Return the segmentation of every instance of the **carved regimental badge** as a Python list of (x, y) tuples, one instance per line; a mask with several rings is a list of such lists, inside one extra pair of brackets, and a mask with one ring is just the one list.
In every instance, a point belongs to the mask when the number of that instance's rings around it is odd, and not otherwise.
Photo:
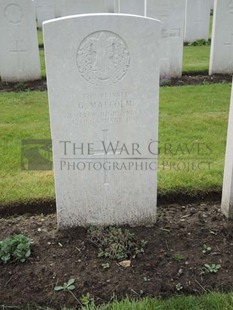
[(130, 62), (130, 57), (127, 45), (120, 36), (112, 32), (106, 31), (99, 31), (91, 34), (84, 39), (81, 43), (77, 51), (76, 60), (77, 66), (81, 75), (84, 79), (92, 84), (99, 86), (110, 85), (118, 82), (122, 80), (126, 74), (129, 68)]

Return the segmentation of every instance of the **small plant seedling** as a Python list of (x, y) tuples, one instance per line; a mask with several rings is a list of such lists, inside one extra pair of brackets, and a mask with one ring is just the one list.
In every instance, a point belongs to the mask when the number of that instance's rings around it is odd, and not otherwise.
[(66, 281), (63, 285), (62, 287), (62, 285), (58, 286), (55, 286), (54, 290), (58, 292), (59, 291), (71, 291), (75, 289), (75, 284), (74, 286), (75, 279), (69, 279), (67, 283)]
[(211, 44), (211, 39), (206, 40), (204, 39), (201, 39), (197, 40), (193, 42), (188, 44), (188, 46), (207, 46)]
[(104, 263), (101, 265), (103, 268), (104, 269), (109, 269), (110, 268), (110, 264), (108, 263)]
[(29, 238), (21, 234), (17, 234), (19, 235), (14, 235), (7, 238), (1, 241), (0, 242), (0, 260), (4, 262), (2, 263), (7, 263), (11, 260), (23, 262), (25, 262), (27, 259), (31, 254), (30, 245), (31, 247), (32, 240)]
[(94, 297), (93, 299), (90, 295), (90, 293), (88, 293), (86, 294), (81, 296), (81, 304), (86, 307), (93, 306), (94, 306)]
[(219, 264), (205, 264), (203, 268), (202, 269), (202, 274), (212, 273), (216, 273), (221, 269), (221, 265)]
[(130, 258), (134, 258), (138, 255), (144, 253), (144, 249), (147, 243), (146, 241), (142, 240), (137, 240), (134, 234), (127, 229), (120, 228), (111, 226), (107, 227), (90, 227), (88, 230), (88, 237), (93, 244), (98, 248), (98, 257), (102, 257), (110, 259), (122, 260)]
[(211, 247), (206, 245), (205, 243), (203, 246), (203, 248), (202, 253), (205, 254), (206, 254), (210, 253), (212, 249), (211, 248)]
[(174, 260), (177, 260), (175, 261), (180, 262), (184, 260), (185, 260), (185, 258), (182, 254), (178, 253), (177, 253), (173, 256)]
[(176, 285), (176, 289), (177, 291), (181, 291), (183, 288), (181, 284), (182, 283), (177, 283)]

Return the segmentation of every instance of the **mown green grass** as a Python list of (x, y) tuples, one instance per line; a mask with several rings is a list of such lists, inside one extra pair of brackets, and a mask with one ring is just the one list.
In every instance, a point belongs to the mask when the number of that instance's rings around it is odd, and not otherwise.
[[(200, 191), (208, 191), (221, 188), (222, 184), (226, 135), (231, 85), (214, 84), (214, 85), (179, 87), (166, 87), (161, 89), (159, 134), (161, 153), (159, 163), (159, 193), (164, 194), (176, 192), (186, 192), (190, 194), (195, 194)], [(21, 171), (20, 161), (21, 157), (21, 139), (49, 139), (50, 135), (48, 105), (47, 92), (27, 92), (25, 93), (0, 93), (0, 111), (1, 115), (0, 132), (1, 143), (0, 148), (1, 165), (0, 170), (0, 203), (5, 203), (38, 199), (54, 198), (54, 185), (52, 172), (32, 171)], [(180, 172), (176, 166), (183, 161), (196, 164), (202, 160), (211, 162), (211, 170), (206, 166), (202, 170), (188, 171), (182, 167)], [(177, 156), (164, 152), (165, 143), (172, 144), (172, 153), (180, 146), (190, 148), (195, 145), (190, 155), (185, 152), (178, 150)], [(197, 153), (197, 146), (198, 142), (204, 149), (207, 143), (212, 151), (211, 155), (201, 156)], [(174, 162), (175, 166), (170, 167)]]
[(38, 43), (39, 45), (43, 45), (43, 33), (41, 29), (38, 29), (37, 31), (38, 39)]
[(210, 293), (212, 294), (207, 294), (200, 297), (188, 296), (183, 296), (175, 297), (165, 300), (161, 300), (149, 298), (146, 298), (140, 301), (132, 301), (128, 299), (121, 302), (115, 302), (109, 305), (97, 307), (95, 306), (91, 306), (83, 309), (96, 310), (157, 310), (233, 310), (233, 294), (228, 294)]
[[(152, 298), (146, 298), (136, 301), (131, 300), (127, 299), (120, 301), (114, 301), (110, 303), (104, 305), (96, 306), (92, 303), (88, 304), (87, 306), (79, 307), (79, 309), (86, 310), (233, 310), (233, 293), (224, 294), (218, 293), (208, 293), (198, 297), (192, 296), (178, 296), (163, 300)], [(26, 310), (52, 310), (52, 308), (35, 306), (28, 306)], [(14, 307), (0, 306), (0, 310), (9, 310)], [(78, 308), (61, 308), (61, 310), (74, 310)], [(16, 307), (17, 309), (22, 310), (26, 308)]]
[(183, 72), (187, 73), (190, 72), (201, 72), (205, 71), (207, 73), (209, 68), (210, 50), (210, 46), (186, 46), (184, 47), (183, 66)]
[(49, 120), (47, 98), (47, 92), (27, 92), (25, 93), (0, 93), (0, 100), (1, 121), (0, 126), (0, 156), (1, 160), (0, 173), (0, 203), (8, 202), (18, 200), (32, 200), (38, 197), (42, 199), (54, 196), (53, 181), (52, 172), (25, 172), (21, 171), (21, 139), (45, 139), (50, 138)]
[(45, 63), (44, 50), (40, 49), (40, 57), (41, 69), (41, 73), (42, 77), (46, 77), (46, 70)]

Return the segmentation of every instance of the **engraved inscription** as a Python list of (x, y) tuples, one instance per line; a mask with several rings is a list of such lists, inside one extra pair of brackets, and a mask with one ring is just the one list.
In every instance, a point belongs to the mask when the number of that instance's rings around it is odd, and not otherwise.
[(109, 85), (114, 84), (120, 81), (124, 78), (128, 71), (130, 63), (130, 57), (128, 48), (126, 44), (121, 37), (116, 34), (112, 32), (106, 31), (99, 31), (93, 33), (88, 36), (83, 40), (78, 48), (76, 55), (76, 63), (79, 71), (81, 75), (84, 79), (90, 83), (98, 86), (105, 85)]
[(181, 37), (181, 29), (179, 28), (175, 29), (171, 29), (170, 32), (169, 37), (173, 38), (177, 38)]
[(96, 125), (105, 123), (109, 124), (126, 123), (138, 120), (139, 116), (139, 111), (135, 106), (133, 98), (125, 92), (115, 92), (113, 93), (84, 93), (81, 101), (77, 102), (78, 112), (70, 115), (73, 124), (78, 124), (82, 123), (87, 124), (91, 123)]
[(22, 20), (23, 16), (23, 12), (21, 7), (17, 4), (10, 4), (6, 6), (4, 10), (4, 15), (5, 17), (8, 21), (9, 22), (13, 24), (19, 24)]
[(167, 38), (168, 36), (168, 26), (169, 14), (167, 13), (163, 14), (162, 13), (159, 17), (159, 20), (161, 20), (162, 26), (162, 36), (163, 38)]

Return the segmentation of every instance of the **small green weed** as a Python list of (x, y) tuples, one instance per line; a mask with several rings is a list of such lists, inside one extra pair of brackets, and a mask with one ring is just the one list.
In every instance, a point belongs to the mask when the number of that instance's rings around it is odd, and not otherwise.
[(177, 283), (176, 285), (176, 289), (178, 292), (182, 290), (183, 288), (181, 284), (182, 283)]
[(207, 46), (211, 45), (211, 39), (206, 40), (202, 39), (198, 39), (200, 40), (197, 40), (188, 44), (188, 46)]
[(7, 263), (11, 260), (16, 261), (25, 262), (27, 258), (31, 255), (30, 244), (31, 246), (32, 241), (31, 239), (21, 234), (17, 234), (19, 235), (14, 235), (7, 238), (1, 241), (0, 242), (0, 260), (4, 262), (2, 263)]
[(110, 268), (110, 264), (108, 263), (104, 263), (101, 265), (103, 269), (109, 269)]
[(205, 244), (204, 243), (202, 253), (205, 254), (209, 254), (211, 251), (212, 250), (210, 246), (208, 246)]
[(130, 257), (135, 258), (139, 254), (143, 254), (145, 246), (146, 246), (147, 242), (143, 240), (137, 241), (134, 234), (129, 231), (128, 229), (124, 229), (115, 227), (90, 227), (88, 230), (88, 235), (91, 242), (97, 247), (99, 251), (98, 253), (98, 257), (101, 257), (120, 260), (130, 258)]
[(93, 299), (90, 295), (90, 293), (88, 293), (86, 294), (81, 296), (81, 302), (82, 306), (88, 307), (86, 308), (88, 309), (91, 305), (93, 308), (94, 304), (94, 297)]
[(75, 279), (69, 279), (67, 283), (66, 281), (63, 285), (62, 287), (62, 285), (58, 286), (55, 286), (54, 290), (58, 292), (59, 291), (71, 291), (75, 289), (75, 284), (74, 286)]
[(202, 267), (202, 272), (200, 273), (204, 274), (211, 273), (216, 273), (221, 269), (221, 265), (219, 264), (205, 264), (203, 268)]
[(178, 253), (176, 253), (176, 255), (175, 253), (173, 257), (175, 261), (180, 262), (185, 260), (185, 258), (182, 254)]

